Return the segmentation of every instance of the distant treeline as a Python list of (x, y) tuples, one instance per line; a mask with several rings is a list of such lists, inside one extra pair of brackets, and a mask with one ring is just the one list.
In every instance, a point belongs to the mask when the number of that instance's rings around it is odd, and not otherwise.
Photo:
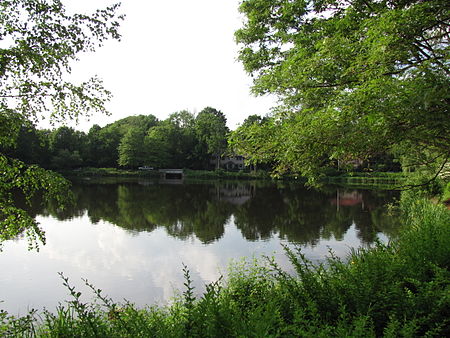
[(222, 112), (209, 106), (196, 115), (186, 111), (175, 112), (164, 120), (159, 120), (153, 115), (130, 116), (103, 127), (93, 125), (87, 133), (65, 126), (53, 130), (37, 129), (31, 125), (22, 127), (16, 145), (0, 151), (29, 164), (37, 164), (45, 168), (56, 169), (69, 169), (83, 167), (112, 167), (135, 168), (143, 165), (158, 168), (169, 167), (199, 169), (213, 169), (215, 164), (210, 161), (215, 156), (225, 153), (227, 146), (227, 138), (229, 131), (226, 125), (226, 117)]
[[(210, 170), (219, 168), (218, 158), (225, 155), (241, 155), (248, 159), (253, 169), (260, 168), (271, 172), (275, 164), (269, 159), (265, 162), (260, 159), (253, 161), (247, 150), (235, 145), (254, 137), (252, 128), (268, 123), (268, 119), (255, 115), (248, 116), (236, 131), (231, 132), (226, 125), (227, 120), (222, 112), (214, 108), (207, 107), (196, 115), (186, 110), (173, 113), (165, 120), (159, 120), (153, 115), (145, 115), (131, 116), (121, 119), (102, 128), (98, 125), (93, 125), (87, 133), (65, 126), (51, 130), (39, 129), (32, 125), (22, 125), (16, 144), (5, 148), (0, 146), (0, 152), (29, 164), (36, 164), (47, 169), (68, 170), (83, 167), (136, 169), (141, 166), (147, 166), (155, 168), (181, 168), (201, 170)], [(324, 161), (323, 168), (328, 174), (351, 170), (399, 171), (401, 166), (391, 155), (382, 154), (365, 161), (360, 161), (356, 167), (352, 161), (346, 162)], [(234, 154), (236, 147), (239, 153)]]

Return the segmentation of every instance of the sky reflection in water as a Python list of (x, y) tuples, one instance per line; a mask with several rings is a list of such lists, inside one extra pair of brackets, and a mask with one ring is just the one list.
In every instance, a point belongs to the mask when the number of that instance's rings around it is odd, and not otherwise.
[(282, 245), (301, 245), (305, 254), (312, 260), (322, 260), (330, 247), (338, 256), (345, 257), (351, 247), (368, 246), (377, 238), (384, 240), (395, 231), (394, 222), (389, 222), (383, 204), (391, 201), (397, 194), (390, 192), (338, 191), (334, 188), (320, 192), (308, 190), (296, 185), (271, 185), (256, 183), (162, 185), (155, 183), (104, 183), (75, 184), (74, 191), (77, 202), (73, 208), (62, 213), (51, 206), (39, 206), (32, 210), (46, 232), (47, 244), (41, 247), (39, 252), (27, 251), (27, 241), (23, 239), (6, 242), (0, 257), (3, 272), (0, 278), (0, 308), (13, 314), (24, 313), (30, 308), (47, 308), (52, 311), (58, 303), (70, 299), (57, 272), (63, 272), (84, 296), (87, 301), (93, 296), (80, 278), (84, 278), (118, 302), (126, 299), (141, 306), (168, 301), (183, 284), (182, 263), (188, 266), (198, 292), (202, 292), (204, 284), (218, 279), (226, 270), (230, 260), (239, 260), (244, 257), (274, 256), (283, 269), (290, 270), (290, 266), (283, 253)]

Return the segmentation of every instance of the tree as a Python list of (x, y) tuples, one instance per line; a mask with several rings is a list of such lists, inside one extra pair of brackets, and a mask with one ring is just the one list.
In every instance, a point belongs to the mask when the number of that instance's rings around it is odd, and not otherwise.
[(249, 115), (244, 121), (236, 130), (231, 133), (228, 142), (234, 153), (244, 156), (246, 163), (252, 165), (255, 171), (258, 163), (269, 163), (272, 159), (272, 153), (274, 150), (275, 140), (269, 140), (270, 135), (274, 135), (272, 129), (276, 128), (270, 119), (266, 117), (263, 118), (257, 115)]
[[(247, 0), (242, 2), (239, 10), (247, 17), (243, 27), (236, 32), (236, 39), (240, 46), (239, 58), (247, 71), (255, 77), (253, 91), (258, 94), (274, 93), (280, 97), (282, 103), (276, 110), (272, 117), (270, 134), (248, 141), (263, 151), (254, 158), (272, 157), (278, 172), (297, 171), (312, 177), (317, 176), (323, 166), (339, 159), (366, 159), (382, 153), (396, 151), (410, 158), (415, 151), (445, 163), (449, 158), (450, 131), (449, 40), (449, 2), (442, 0), (382, 1), (368, 0), (333, 1), (305, 0)], [(263, 146), (267, 140), (272, 143), (270, 147)]]
[(77, 150), (71, 151), (65, 148), (61, 148), (56, 151), (52, 156), (51, 165), (52, 168), (63, 169), (71, 169), (82, 166), (83, 162), (80, 152)]
[(249, 126), (255, 124), (259, 124), (264, 123), (267, 119), (266, 117), (262, 117), (256, 114), (252, 114), (254, 115), (249, 115), (244, 121), (242, 124), (242, 126)]
[(145, 150), (143, 146), (144, 142), (145, 132), (142, 128), (130, 128), (126, 134), (122, 138), (118, 149), (119, 153), (118, 164), (125, 167), (137, 167), (144, 164), (145, 160)]
[(101, 148), (102, 146), (102, 142), (99, 133), (102, 128), (98, 124), (94, 124), (89, 130), (87, 136), (86, 152), (85, 157), (85, 162), (87, 166), (97, 166), (100, 162), (100, 157), (103, 152)]
[(83, 156), (86, 157), (87, 141), (87, 137), (85, 133), (66, 126), (62, 126), (52, 131), (49, 136), (49, 149), (52, 155), (51, 162), (51, 168), (58, 169), (62, 169), (73, 168), (81, 166), (83, 163)]
[(203, 145), (203, 149), (206, 149), (206, 153), (211, 156), (212, 154), (216, 159), (216, 169), (219, 169), (220, 158), (227, 148), (227, 143), (226, 138), (229, 131), (226, 125), (226, 118), (222, 112), (210, 107), (206, 107), (196, 116), (195, 127), (197, 137)]
[(193, 131), (195, 124), (195, 117), (193, 114), (186, 110), (181, 110), (183, 111), (176, 112), (171, 114), (168, 119), (170, 123), (174, 125), (178, 128), (182, 128), (186, 130)]
[(171, 114), (167, 120), (167, 122), (173, 126), (173, 131), (171, 152), (173, 163), (173, 167), (178, 168), (194, 168), (198, 166), (198, 160), (196, 156), (195, 150), (198, 144), (198, 140), (195, 133), (195, 116), (188, 111), (184, 110)]
[(22, 126), (18, 135), (16, 144), (0, 150), (0, 153), (2, 153), (9, 157), (12, 157), (20, 160), (28, 164), (36, 164), (40, 166), (48, 167), (50, 160), (49, 137), (49, 130), (39, 130), (32, 126)]
[[(110, 92), (103, 88), (101, 80), (95, 77), (81, 84), (77, 84), (67, 81), (65, 75), (71, 72), (71, 62), (76, 61), (80, 53), (94, 51), (107, 38), (119, 39), (118, 27), (121, 16), (117, 16), (118, 4), (97, 11), (91, 15), (67, 14), (63, 4), (60, 0), (8, 0), (0, 2), (0, 149), (15, 146), (20, 128), (29, 126), (46, 116), (52, 121), (61, 121), (65, 119), (76, 119), (82, 114), (89, 115), (94, 112), (106, 112), (104, 104), (110, 97)], [(19, 190), (29, 197), (38, 190), (43, 190), (48, 198), (55, 197), (62, 205), (68, 192), (68, 182), (57, 175), (35, 166), (28, 166), (1, 153), (0, 161), (0, 240), (11, 238), (28, 229), (31, 236), (42, 235), (35, 220), (22, 209), (18, 208), (13, 202), (12, 191)]]
[(65, 126), (61, 126), (50, 133), (49, 140), (50, 151), (54, 152), (60, 149), (66, 149), (70, 151), (74, 151), (79, 150), (83, 147), (84, 139), (86, 136), (83, 132), (77, 131), (70, 127)]
[(152, 127), (158, 125), (158, 119), (154, 115), (150, 114), (149, 115), (145, 115), (129, 116), (119, 120), (109, 125), (113, 127), (118, 129), (119, 132), (122, 136), (126, 134), (130, 128), (140, 128), (146, 131)]
[(171, 163), (171, 154), (170, 150), (171, 146), (171, 137), (173, 126), (167, 123), (163, 123), (159, 125), (150, 129), (145, 137), (144, 143), (146, 150), (146, 164), (154, 167), (161, 168), (167, 168)]
[[(100, 167), (116, 167), (119, 162), (119, 148), (121, 141), (130, 129), (140, 129), (146, 132), (150, 128), (158, 124), (157, 118), (150, 114), (146, 115), (131, 116), (121, 119), (102, 128), (98, 126), (93, 126), (89, 132), (88, 137), (87, 156), (89, 165)], [(142, 150), (142, 145), (140, 147)]]

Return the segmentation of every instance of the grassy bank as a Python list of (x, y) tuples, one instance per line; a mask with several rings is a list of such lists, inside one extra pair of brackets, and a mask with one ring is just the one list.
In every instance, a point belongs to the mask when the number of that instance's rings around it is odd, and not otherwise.
[(185, 170), (186, 178), (203, 179), (271, 179), (270, 175), (266, 172), (262, 171), (254, 172), (234, 171), (216, 170), (212, 171), (202, 170)]
[(78, 292), (71, 287), (67, 279), (62, 280), (72, 295), (73, 300), (55, 313), (31, 313), (28, 317), (16, 318), (4, 313), (0, 314), (0, 335), (8, 337), (247, 337), (377, 337), (450, 336), (450, 328), (450, 212), (442, 206), (404, 194), (401, 205), (403, 228), (400, 237), (388, 245), (378, 244), (374, 248), (354, 250), (344, 262), (332, 255), (321, 265), (314, 265), (305, 258), (300, 251), (285, 250), (295, 269), (296, 275), (288, 275), (272, 259), (235, 263), (226, 277), (206, 287), (206, 291), (201, 298), (195, 298), (192, 281), (188, 269), (184, 268), (185, 280), (185, 289), (171, 304), (164, 307), (151, 307), (139, 309), (131, 304), (118, 304), (102, 295), (101, 290), (91, 287), (98, 301), (94, 303), (82, 303)]
[(359, 187), (363, 188), (366, 187), (382, 189), (392, 189), (396, 187), (400, 187), (406, 183), (407, 177), (401, 172), (374, 172), (368, 173), (352, 172), (347, 173), (335, 176), (330, 176), (325, 179), (326, 183), (330, 184), (347, 186), (348, 187)]
[[(336, 176), (329, 176), (324, 179), (325, 183), (355, 187), (390, 188), (402, 185), (405, 180), (405, 176), (401, 173), (356, 173), (348, 173)], [(91, 168), (89, 167), (72, 170), (60, 171), (64, 176), (73, 177), (140, 177), (159, 178), (161, 174), (156, 170), (132, 170), (112, 168)], [(185, 178), (192, 179), (263, 179), (272, 180), (269, 172), (261, 170), (256, 172), (236, 171), (214, 170), (210, 171), (206, 170), (196, 170), (184, 169)], [(287, 175), (281, 180), (290, 180), (305, 183), (306, 179), (292, 175)]]
[(131, 170), (112, 168), (99, 168), (87, 167), (73, 170), (69, 170), (59, 171), (62, 175), (69, 177), (146, 177), (155, 178), (159, 177), (158, 171), (150, 170)]
[[(139, 177), (160, 178), (160, 173), (156, 170), (132, 170), (112, 168), (96, 168), (88, 167), (74, 170), (69, 170), (61, 171), (59, 172), (65, 176), (72, 177)], [(266, 172), (262, 171), (254, 172), (234, 171), (216, 170), (212, 171), (202, 170), (193, 170), (185, 169), (184, 172), (186, 178), (205, 179), (270, 179), (270, 175)]]

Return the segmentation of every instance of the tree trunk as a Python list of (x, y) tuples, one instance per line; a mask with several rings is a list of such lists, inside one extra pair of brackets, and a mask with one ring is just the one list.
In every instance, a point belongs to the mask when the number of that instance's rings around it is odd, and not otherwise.
[(220, 169), (220, 157), (218, 154), (216, 157), (216, 170)]

